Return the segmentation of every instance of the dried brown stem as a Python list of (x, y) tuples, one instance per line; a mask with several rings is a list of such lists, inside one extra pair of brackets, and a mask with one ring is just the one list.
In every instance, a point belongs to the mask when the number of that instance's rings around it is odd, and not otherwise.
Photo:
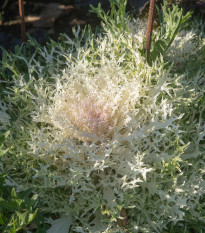
[(26, 42), (27, 38), (26, 40), (26, 33), (25, 22), (24, 11), (24, 7), (23, 0), (18, 0), (19, 8), (20, 21), (21, 25), (21, 38), (23, 42)]
[(148, 19), (147, 29), (146, 36), (146, 41), (145, 48), (147, 52), (147, 62), (149, 63), (150, 50), (151, 44), (152, 31), (153, 27), (154, 15), (154, 10), (156, 2), (156, 0), (150, 0), (149, 14)]

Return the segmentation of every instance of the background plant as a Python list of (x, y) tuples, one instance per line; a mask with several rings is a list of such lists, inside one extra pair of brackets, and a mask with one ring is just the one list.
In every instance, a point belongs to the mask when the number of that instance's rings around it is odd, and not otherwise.
[[(37, 209), (34, 207), (36, 201), (37, 195), (35, 195), (31, 197), (31, 190), (17, 194), (15, 188), (10, 187), (6, 183), (6, 179), (8, 182), (7, 174), (0, 174), (0, 228), (1, 232), (6, 233), (13, 233), (17, 232), (25, 227), (33, 221), (37, 213)], [(8, 132), (1, 136), (0, 141), (0, 155), (1, 157), (7, 154), (9, 150), (9, 148), (5, 149), (2, 149), (6, 146), (4, 146), (4, 142), (10, 133)]]
[[(161, 5), (161, 9), (157, 7), (159, 19), (159, 25), (160, 23), (159, 31), (153, 36), (152, 43), (152, 48), (150, 52), (150, 56), (149, 63), (152, 64), (152, 62), (156, 60), (156, 58), (160, 56), (160, 55), (164, 56), (170, 47), (177, 35), (182, 29), (186, 27), (189, 21), (191, 16), (191, 12), (189, 12), (184, 15), (183, 14), (183, 10), (178, 7), (178, 6), (173, 4), (170, 8), (165, 0), (163, 5)], [(141, 51), (141, 52), (145, 57), (145, 50), (144, 47)]]

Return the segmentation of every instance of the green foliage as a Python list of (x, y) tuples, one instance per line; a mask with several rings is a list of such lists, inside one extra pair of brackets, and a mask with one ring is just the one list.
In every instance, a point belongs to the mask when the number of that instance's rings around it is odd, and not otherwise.
[(15, 188), (10, 189), (12, 188), (5, 186), (4, 187), (5, 177), (1, 175), (0, 180), (1, 191), (0, 196), (0, 228), (1, 232), (6, 233), (13, 233), (17, 232), (22, 229), (33, 221), (36, 215), (38, 210), (34, 206), (36, 201), (37, 195), (35, 195), (30, 198), (31, 193), (31, 189), (26, 192), (22, 192), (21, 194), (17, 194)]
[(167, 11), (167, 4), (166, 0), (162, 6), (162, 10), (161, 11), (158, 7), (158, 11), (160, 22), (160, 29), (159, 33), (156, 37), (156, 38), (153, 42), (154, 46), (150, 54), (151, 61), (154, 61), (159, 55), (160, 54), (164, 55), (170, 47), (176, 36), (180, 31), (186, 27), (190, 19), (192, 13), (190, 12), (189, 12), (184, 15), (183, 14), (183, 10), (178, 8), (178, 6), (174, 5), (173, 5), (171, 10), (169, 7)]
[[(4, 174), (0, 174), (0, 231), (3, 233), (13, 233), (17, 232), (27, 225), (33, 221), (36, 215), (38, 210), (34, 207), (36, 202), (37, 196), (38, 195), (35, 195), (31, 197), (31, 190), (27, 190), (26, 192), (22, 192), (17, 194), (15, 188), (12, 188), (8, 186), (6, 186), (6, 175)], [(4, 149), (4, 142), (9, 135), (9, 131), (5, 133), (0, 137), (0, 157), (4, 156), (8, 152), (10, 148)]]
[[(192, 233), (201, 233), (205, 232), (205, 211), (204, 198), (201, 198), (201, 203), (198, 207), (197, 211), (193, 213), (193, 212), (186, 210), (188, 211), (181, 210), (184, 211), (185, 215), (186, 216), (184, 220), (179, 221), (176, 225), (167, 224), (167, 231), (164, 231), (164, 233), (177, 233), (181, 232)], [(200, 213), (200, 216), (197, 215), (196, 212)]]
[(4, 146), (4, 142), (9, 135), (11, 133), (8, 131), (1, 136), (0, 137), (0, 157), (1, 157), (7, 153), (9, 149), (10, 148), (4, 149), (3, 150)]
[(128, 31), (128, 22), (130, 18), (129, 16), (126, 16), (126, 12), (127, 0), (110, 0), (111, 10), (107, 13), (106, 14), (102, 8), (101, 9), (101, 4), (99, 3), (97, 8), (96, 8), (91, 5), (91, 11), (89, 12), (96, 13), (98, 17), (102, 20), (102, 25), (103, 29), (110, 31), (114, 34), (119, 33), (123, 33)]
[[(189, 21), (192, 14), (193, 13), (189, 12), (184, 15), (182, 10), (178, 6), (174, 4), (169, 8), (167, 1), (164, 1), (160, 10), (157, 6), (160, 24), (160, 28), (158, 32), (153, 36), (152, 43), (152, 47), (150, 53), (150, 64), (156, 60), (160, 55), (164, 56), (165, 55), (179, 32), (186, 27)], [(126, 15), (126, 8), (127, 0), (119, 1), (121, 0), (110, 0), (111, 8), (110, 12), (106, 13), (104, 11), (101, 7), (100, 2), (97, 8), (91, 7), (91, 12), (97, 14), (102, 21), (102, 28), (106, 31), (110, 31), (113, 35), (117, 33), (117, 37), (121, 33), (129, 33), (130, 29), (128, 28), (128, 24), (130, 17)], [(142, 55), (146, 57), (145, 48), (139, 49)]]

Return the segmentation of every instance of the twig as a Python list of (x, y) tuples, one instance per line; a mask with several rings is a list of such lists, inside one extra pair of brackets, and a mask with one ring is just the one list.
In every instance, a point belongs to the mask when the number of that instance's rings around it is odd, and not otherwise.
[(19, 8), (20, 21), (21, 25), (21, 36), (22, 42), (26, 42), (27, 38), (26, 40), (26, 31), (25, 24), (24, 11), (24, 7), (23, 0), (18, 0)]
[(147, 52), (147, 62), (149, 63), (150, 50), (151, 44), (152, 31), (153, 27), (154, 15), (154, 11), (156, 0), (150, 0), (149, 14), (148, 19), (147, 29), (146, 36), (146, 41), (145, 48)]
[(9, 1), (10, 0), (5, 0), (2, 6), (1, 5), (1, 10), (4, 10), (6, 7)]

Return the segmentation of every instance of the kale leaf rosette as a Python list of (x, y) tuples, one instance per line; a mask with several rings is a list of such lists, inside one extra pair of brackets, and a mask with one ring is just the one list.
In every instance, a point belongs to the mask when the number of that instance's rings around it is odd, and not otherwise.
[(69, 226), (70, 232), (121, 232), (121, 227), (118, 220), (122, 209), (126, 211), (126, 228), (131, 232), (161, 232), (168, 227), (175, 226), (179, 221), (184, 227), (191, 216), (199, 219), (204, 210), (203, 200), (205, 189), (204, 171), (205, 139), (205, 62), (203, 37), (199, 29), (181, 32), (175, 39), (165, 57), (158, 57), (150, 67), (140, 52), (146, 28), (144, 21), (130, 19), (127, 32), (117, 34), (109, 30), (93, 34), (89, 28), (83, 31), (77, 28), (73, 31), (74, 39), (62, 34), (59, 42), (50, 41), (44, 48), (32, 41), (28, 42), (23, 49), (18, 47), (13, 55), (4, 51), (1, 68), (0, 131), (11, 131), (6, 142), (11, 151), (1, 158), (1, 172), (7, 173), (7, 183), (20, 191), (32, 188), (39, 196), (39, 210), (46, 213), (52, 213), (69, 217), (71, 222)]

